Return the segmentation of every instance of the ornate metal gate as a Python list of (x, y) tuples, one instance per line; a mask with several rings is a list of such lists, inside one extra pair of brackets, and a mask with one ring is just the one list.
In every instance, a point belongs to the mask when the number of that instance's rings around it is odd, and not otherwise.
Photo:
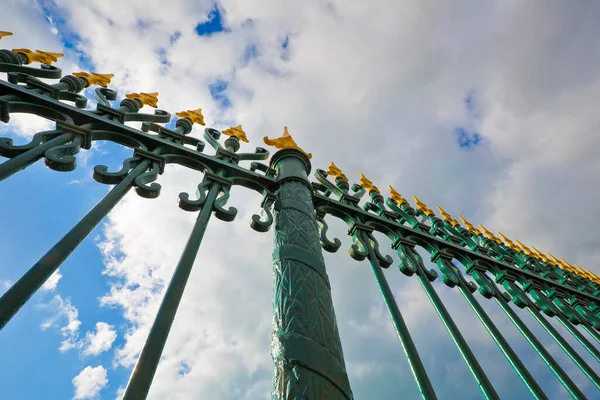
[[(160, 125), (171, 121), (171, 113), (157, 109), (152, 115), (138, 112), (145, 105), (157, 108), (158, 93), (131, 93), (114, 108), (117, 93), (107, 88), (113, 75), (81, 72), (62, 77), (61, 70), (51, 65), (63, 54), (24, 49), (0, 50), (0, 72), (7, 72), (7, 81), (0, 80), (0, 119), (7, 124), (12, 113), (34, 114), (56, 122), (55, 129), (36, 133), (27, 145), (14, 145), (10, 138), (0, 138), (0, 155), (8, 159), (0, 164), (0, 182), (43, 158), (50, 170), (70, 171), (76, 168), (76, 154), (91, 147), (94, 140), (106, 140), (134, 149), (119, 171), (111, 172), (104, 166), (95, 166), (93, 178), (100, 183), (114, 185), (104, 197), (0, 298), (0, 330), (19, 310), (131, 188), (146, 199), (159, 196), (161, 186), (154, 182), (169, 162), (199, 171), (205, 175), (194, 198), (183, 192), (179, 197), (179, 208), (199, 213), (125, 392), (124, 399), (142, 399), (146, 397), (207, 226), (212, 216), (223, 221), (233, 221), (238, 210), (227, 205), (232, 185), (242, 185), (263, 195), (261, 215), (253, 215), (250, 225), (257, 231), (265, 232), (275, 223), (272, 353), (274, 362), (273, 399), (353, 399), (345, 366), (322, 249), (333, 253), (341, 247), (340, 240), (327, 238), (327, 215), (346, 221), (353, 241), (349, 253), (352, 258), (369, 262), (422, 397), (429, 400), (437, 397), (383, 271), (393, 263), (391, 257), (382, 255), (374, 231), (388, 236), (401, 261), (398, 269), (407, 276), (416, 276), (463, 358), (485, 398), (495, 399), (499, 397), (431, 283), (439, 277), (448, 287), (457, 288), (535, 399), (548, 398), (473, 294), (478, 291), (485, 299), (494, 299), (574, 399), (586, 397), (512, 308), (526, 308), (599, 391), (600, 377), (548, 320), (554, 317), (596, 360), (600, 361), (600, 278), (591, 272), (499, 234), (501, 239), (480, 225), (478, 229), (460, 216), (463, 225), (438, 206), (440, 218), (415, 196), (415, 208), (391, 187), (388, 199), (363, 174), (354, 185), (333, 162), (327, 170), (317, 169), (311, 182), (311, 155), (299, 148), (285, 128), (283, 137), (263, 140), (278, 149), (267, 164), (259, 162), (269, 158), (268, 150), (258, 147), (250, 153), (240, 152), (240, 142), (248, 142), (241, 125), (220, 132), (207, 127), (203, 135), (215, 154), (204, 153), (205, 142), (189, 136), (194, 124), (205, 125), (201, 110), (180, 111), (173, 130)], [(95, 84), (96, 110), (84, 110), (88, 100), (78, 92)], [(429, 253), (438, 270), (428, 269), (415, 248), (419, 247)], [(141, 130), (124, 125), (132, 120), (141, 122)], [(238, 162), (251, 160), (250, 168), (241, 167)], [(59, 81), (49, 85), (37, 78)], [(11, 33), (0, 31), (0, 38)], [(39, 61), (39, 68), (28, 65)], [(221, 134), (229, 137), (221, 143)], [(580, 331), (584, 330), (595, 344)]]

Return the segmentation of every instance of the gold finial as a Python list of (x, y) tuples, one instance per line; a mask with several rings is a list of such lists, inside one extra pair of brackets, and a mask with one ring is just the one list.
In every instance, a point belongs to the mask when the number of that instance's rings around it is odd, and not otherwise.
[(2, 39), (4, 37), (8, 36), (12, 36), (13, 34), (12, 32), (2, 31), (0, 31), (0, 39)]
[(227, 136), (236, 137), (237, 139), (247, 143), (250, 141), (247, 139), (245, 131), (242, 128), (241, 124), (235, 127), (232, 127), (221, 132)]
[(562, 257), (559, 261), (562, 263), (565, 268), (566, 269), (570, 271), (579, 275), (581, 275), (578, 270), (565, 260)]
[(278, 149), (293, 148), (297, 149), (305, 153), (310, 160), (313, 154), (307, 153), (301, 148), (296, 144), (292, 137), (289, 133), (287, 127), (284, 127), (284, 132), (282, 136), (278, 138), (270, 139), (266, 136), (263, 139), (264, 143), (268, 145), (273, 146)]
[(448, 213), (439, 206), (437, 206), (437, 208), (440, 213), (445, 220), (450, 223), (452, 227), (455, 227), (460, 224)]
[(401, 196), (391, 185), (388, 185), (388, 187), (390, 192), (390, 196), (392, 200), (396, 201), (398, 205), (400, 205), (404, 204), (409, 205), (408, 201)]
[(539, 250), (534, 246), (531, 246), (531, 248), (538, 257), (539, 258), (541, 258), (544, 262), (551, 263), (551, 262), (546, 255)]
[(539, 256), (538, 256), (532, 252), (529, 248), (517, 239), (515, 240), (523, 252), (527, 255), (531, 257), (539, 258)]
[(335, 178), (339, 178), (347, 182), (348, 182), (348, 179), (344, 173), (332, 162), (331, 162), (328, 168), (327, 173)]
[(476, 235), (482, 235), (482, 233), (463, 217), (459, 215), (459, 217), (461, 220), (463, 224), (470, 232)]
[(417, 206), (418, 210), (425, 214), (428, 217), (434, 215), (433, 211), (430, 209), (415, 196), (413, 196), (414, 201)]
[(591, 276), (584, 270), (579, 266), (578, 265), (574, 265), (575, 270), (578, 271), (578, 274), (583, 277), (586, 278), (591, 279)]
[[(178, 117), (183, 118), (189, 119), (192, 123), (197, 123), (204, 126), (205, 124), (204, 120), (204, 116), (202, 114), (202, 109), (200, 108), (196, 110), (190, 110), (178, 112), (176, 114)], [(245, 141), (248, 142), (247, 138)], [(239, 127), (240, 127), (241, 130), (241, 124)]]
[(361, 172), (360, 176), (360, 180), (359, 185), (366, 189), (368, 193), (372, 192), (373, 191), (377, 193), (380, 193), (379, 189), (367, 178)]
[(590, 270), (588, 269), (587, 271), (590, 275), (593, 281), (599, 284), (600, 284), (600, 277), (599, 277), (594, 273)]
[(502, 241), (495, 236), (494, 235), (493, 233), (486, 229), (483, 225), (479, 224), (479, 227), (483, 232), (486, 237), (491, 240), (494, 241), (499, 244), (502, 244)]
[(47, 52), (39, 50), (34, 51), (24, 48), (18, 49), (12, 49), (13, 52), (18, 53), (25, 55), (26, 59), (27, 59), (26, 64), (34, 62), (39, 62), (45, 64), (52, 64), (52, 62), (57, 62), (59, 58), (65, 55), (62, 53), (57, 53)]
[(130, 99), (135, 99), (139, 100), (142, 104), (142, 106), (147, 105), (148, 105), (154, 108), (157, 108), (158, 97), (159, 93), (158, 92), (148, 93), (140, 92), (142, 93), (134, 93), (126, 94), (126, 97)]
[(557, 258), (550, 253), (548, 251), (549, 260), (551, 263), (558, 267), (562, 269), (568, 269), (565, 265), (560, 262)]
[(73, 72), (72, 75), (77, 77), (82, 78), (87, 82), (87, 86), (96, 85), (106, 88), (108, 84), (110, 84), (111, 80), (114, 76), (114, 74), (101, 74), (93, 72), (90, 74), (86, 72)]
[(500, 232), (498, 230), (498, 233), (507, 246), (508, 247), (517, 252), (521, 252), (523, 250), (518, 247), (508, 238)]

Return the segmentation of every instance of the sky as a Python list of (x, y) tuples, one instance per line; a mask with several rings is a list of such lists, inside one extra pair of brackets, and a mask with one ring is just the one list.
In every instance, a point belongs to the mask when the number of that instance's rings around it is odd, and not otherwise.
[[(600, 238), (594, 222), (600, 220), (599, 161), (600, 99), (600, 3), (584, 1), (572, 4), (556, 1), (382, 1), (378, 2), (243, 0), (204, 1), (8, 0), (2, 3), (0, 30), (14, 32), (0, 41), (1, 48), (27, 48), (66, 53), (57, 65), (66, 73), (85, 71), (115, 74), (111, 86), (121, 97), (130, 92), (159, 92), (159, 108), (173, 112), (202, 107), (207, 126), (222, 129), (242, 124), (250, 140), (241, 150), (262, 146), (262, 136), (279, 137), (286, 125), (297, 143), (312, 155), (313, 171), (334, 161), (354, 183), (362, 172), (384, 191), (389, 183), (407, 198), (416, 195), (431, 208), (439, 205), (456, 217), (461, 216), (600, 274)], [(203, 174), (170, 164), (160, 178), (161, 196), (150, 201), (130, 192), (0, 333), (0, 371), (3, 399), (116, 399), (121, 395), (196, 216), (176, 206), (179, 192), (193, 193)], [(234, 222), (211, 219), (150, 391), (149, 399), (269, 399), (272, 371), (270, 352), (273, 232), (257, 233), (248, 226), (252, 215), (260, 210), (261, 195), (234, 186), (229, 204), (240, 210)], [(93, 166), (103, 164), (115, 171), (132, 151), (100, 140), (77, 156), (78, 169), (67, 173), (48, 170), (41, 161), (0, 184), (0, 293), (11, 285), (111, 189), (92, 180)], [(419, 395), (368, 264), (348, 258), (345, 249), (351, 245), (343, 222), (328, 217), (332, 235), (342, 239), (342, 250), (325, 256), (350, 383), (356, 399), (416, 399)], [(379, 236), (381, 248), (395, 260), (385, 272), (439, 398), (481, 399), (481, 393), (416, 279), (399, 273), (398, 260), (387, 239)], [(434, 285), (502, 399), (530, 398), (527, 391), (460, 295), (437, 280)], [(556, 379), (495, 304), (476, 293), (478, 299), (551, 399), (569, 398)], [(526, 311), (516, 310), (589, 398), (600, 398), (600, 394)], [(53, 127), (49, 121), (26, 115), (13, 115), (9, 124), (0, 126), (0, 134), (25, 144), (34, 133)], [(600, 365), (557, 324), (551, 321), (593, 369), (600, 370)], [(202, 138), (202, 128), (197, 125), (191, 135)]]

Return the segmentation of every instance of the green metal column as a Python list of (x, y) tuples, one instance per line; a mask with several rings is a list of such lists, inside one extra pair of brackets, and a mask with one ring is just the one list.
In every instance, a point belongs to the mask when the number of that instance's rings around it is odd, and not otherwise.
[(320, 245), (319, 236), (312, 199), (312, 189), (307, 177), (312, 165), (304, 152), (292, 148), (287, 148), (274, 153), (270, 165), (278, 171), (277, 199), (275, 203), (275, 247), (273, 255), (274, 294), (273, 305), (273, 326), (271, 346), (274, 368), (272, 399), (353, 399), (348, 379), (331, 296), (331, 290)]

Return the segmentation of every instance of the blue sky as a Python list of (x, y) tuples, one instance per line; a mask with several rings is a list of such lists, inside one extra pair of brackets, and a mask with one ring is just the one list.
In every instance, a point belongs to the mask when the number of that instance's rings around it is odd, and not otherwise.
[[(540, 10), (537, 18), (564, 42), (545, 42), (521, 22), (532, 11), (438, 5), (439, 15), (413, 5), (365, 9), (347, 4), (260, 5), (235, 1), (201, 2), (190, 9), (185, 2), (120, 5), (122, 12), (114, 12), (116, 4), (97, 0), (85, 5), (48, 1), (13, 3), (0, 18), (0, 30), (14, 30), (15, 37), (1, 39), (2, 48), (29, 47), (66, 53), (59, 64), (66, 73), (77, 70), (116, 73), (112, 86), (122, 95), (132, 91), (159, 91), (159, 106), (172, 112), (202, 107), (208, 125), (221, 129), (242, 123), (251, 140), (245, 151), (261, 145), (262, 136), (277, 137), (287, 125), (297, 142), (314, 154), (313, 168), (324, 168), (333, 160), (355, 182), (362, 171), (382, 189), (391, 184), (409, 199), (415, 194), (431, 207), (439, 204), (447, 211), (560, 255), (600, 274), (596, 229), (583, 221), (593, 220), (600, 195), (588, 187), (597, 173), (595, 130), (600, 124), (592, 102), (600, 92), (588, 53), (586, 38), (598, 30), (593, 21), (571, 30), (578, 18), (555, 8)], [(142, 199), (132, 192), (89, 236), (60, 268), (61, 277), (53, 288), (39, 291), (0, 333), (0, 373), (3, 377), (3, 396), (9, 399), (116, 398), (128, 379), (158, 303), (189, 232), (195, 215), (176, 208), (177, 195), (183, 191), (193, 193), (202, 175), (172, 165), (159, 180), (164, 189), (159, 199)], [(152, 398), (267, 399), (272, 375), (269, 349), (272, 232), (260, 235), (247, 228), (251, 215), (260, 209), (261, 196), (235, 187), (230, 204), (241, 210), (235, 222), (228, 224), (212, 219), (150, 394)], [(97, 142), (92, 150), (79, 153), (77, 170), (62, 174), (37, 163), (0, 184), (0, 291), (15, 281), (107, 193), (109, 187), (91, 180), (94, 165), (103, 164), (115, 171), (132, 151), (106, 142)], [(418, 393), (367, 264), (349, 259), (343, 250), (326, 258), (351, 385), (357, 399), (418, 398)], [(407, 279), (397, 269), (397, 256), (386, 275), (441, 398), (480, 399), (479, 390), (415, 278)], [(503, 399), (527, 398), (527, 392), (457, 291), (435, 281), (435, 286)], [(551, 398), (567, 398), (554, 377), (492, 301), (476, 295)], [(598, 393), (526, 312), (518, 312), (590, 398), (600, 398)], [(21, 144), (32, 131), (48, 128), (40, 119), (16, 116), (0, 132)], [(331, 231), (349, 245), (343, 222), (331, 220)], [(531, 68), (532, 57), (558, 65), (541, 72)], [(594, 369), (600, 366), (580, 345), (568, 339)], [(556, 230), (556, 211), (574, 210)], [(580, 241), (568, 232), (587, 231), (588, 241)], [(463, 13), (475, 25), (463, 32)], [(388, 241), (381, 239), (382, 249), (392, 255)], [(558, 58), (565, 45), (572, 57)], [(24, 29), (26, 18), (40, 22)], [(199, 138), (203, 131), (197, 126), (192, 134)], [(576, 200), (566, 192), (582, 193)], [(510, 26), (513, 37), (502, 30)]]

